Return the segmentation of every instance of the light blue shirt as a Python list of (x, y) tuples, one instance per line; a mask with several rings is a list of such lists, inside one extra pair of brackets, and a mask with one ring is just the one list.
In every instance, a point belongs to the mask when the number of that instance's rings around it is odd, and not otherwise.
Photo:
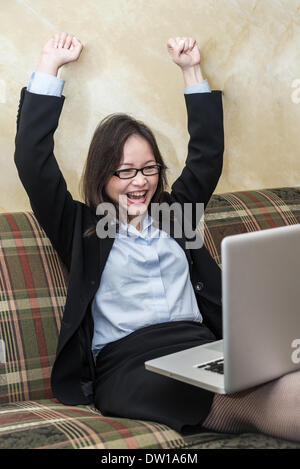
[[(151, 216), (146, 212), (142, 220), (140, 233), (132, 224), (121, 224), (115, 238), (102, 274), (101, 281), (92, 303), (92, 314), (94, 322), (94, 334), (92, 344), (92, 349), (95, 360), (100, 350), (107, 344), (123, 337), (142, 327), (163, 322), (186, 320), (202, 322), (203, 318), (200, 312), (190, 278), (188, 261), (183, 250), (174, 239), (165, 232), (155, 227)], [(32, 72), (27, 90), (32, 93), (53, 95), (61, 97), (65, 81), (51, 75), (40, 72)], [(185, 94), (204, 92), (211, 92), (208, 82), (206, 80), (183, 89)]]
[(108, 343), (116, 340), (129, 334), (135, 330), (152, 324), (180, 320), (188, 320), (202, 322), (202, 319), (190, 278), (189, 265), (184, 251), (173, 238), (164, 231), (160, 230), (154, 226), (152, 217), (146, 212), (141, 224), (141, 233), (131, 224), (121, 224), (106, 262), (99, 288), (92, 303), (92, 314), (94, 322), (94, 335), (92, 345), (94, 356)]

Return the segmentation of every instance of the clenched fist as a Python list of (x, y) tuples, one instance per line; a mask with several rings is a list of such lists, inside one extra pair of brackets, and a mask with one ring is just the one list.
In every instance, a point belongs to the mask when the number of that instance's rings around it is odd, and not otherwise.
[(73, 35), (66, 32), (56, 33), (46, 42), (41, 52), (40, 63), (40, 68), (41, 71), (50, 69), (54, 70), (58, 70), (58, 68), (67, 63), (77, 61), (81, 53), (83, 46), (79, 40)]
[(175, 63), (183, 69), (191, 67), (200, 64), (200, 52), (196, 40), (190, 37), (178, 37), (174, 38), (170, 38), (167, 43), (167, 48), (169, 53), (172, 58), (173, 62)]

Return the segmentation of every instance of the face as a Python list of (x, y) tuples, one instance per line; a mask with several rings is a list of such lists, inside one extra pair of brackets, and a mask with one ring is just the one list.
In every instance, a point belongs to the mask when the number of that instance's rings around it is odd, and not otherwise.
[[(134, 178), (126, 179), (121, 179), (113, 174), (105, 188), (107, 194), (115, 201), (124, 207), (128, 215), (129, 223), (133, 218), (145, 213), (154, 194), (158, 184), (159, 174), (148, 176), (144, 176), (140, 170)], [(128, 169), (133, 168), (140, 169), (146, 166), (157, 164), (149, 142), (139, 135), (131, 135), (125, 143), (124, 148), (123, 155), (121, 159), (120, 164), (117, 169)], [(143, 192), (146, 191), (145, 196), (141, 199), (131, 199), (126, 194), (134, 192)]]

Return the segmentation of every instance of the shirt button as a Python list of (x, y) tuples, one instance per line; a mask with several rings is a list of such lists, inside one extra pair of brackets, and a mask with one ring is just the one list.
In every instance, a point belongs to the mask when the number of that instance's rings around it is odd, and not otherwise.
[(195, 286), (195, 287), (197, 291), (201, 291), (202, 290), (204, 286), (203, 282), (197, 282)]

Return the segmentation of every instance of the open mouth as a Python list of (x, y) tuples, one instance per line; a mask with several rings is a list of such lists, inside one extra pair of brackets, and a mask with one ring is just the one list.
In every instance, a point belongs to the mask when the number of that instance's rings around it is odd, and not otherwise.
[(129, 203), (139, 204), (144, 203), (147, 197), (148, 190), (144, 191), (127, 193), (127, 199)]

